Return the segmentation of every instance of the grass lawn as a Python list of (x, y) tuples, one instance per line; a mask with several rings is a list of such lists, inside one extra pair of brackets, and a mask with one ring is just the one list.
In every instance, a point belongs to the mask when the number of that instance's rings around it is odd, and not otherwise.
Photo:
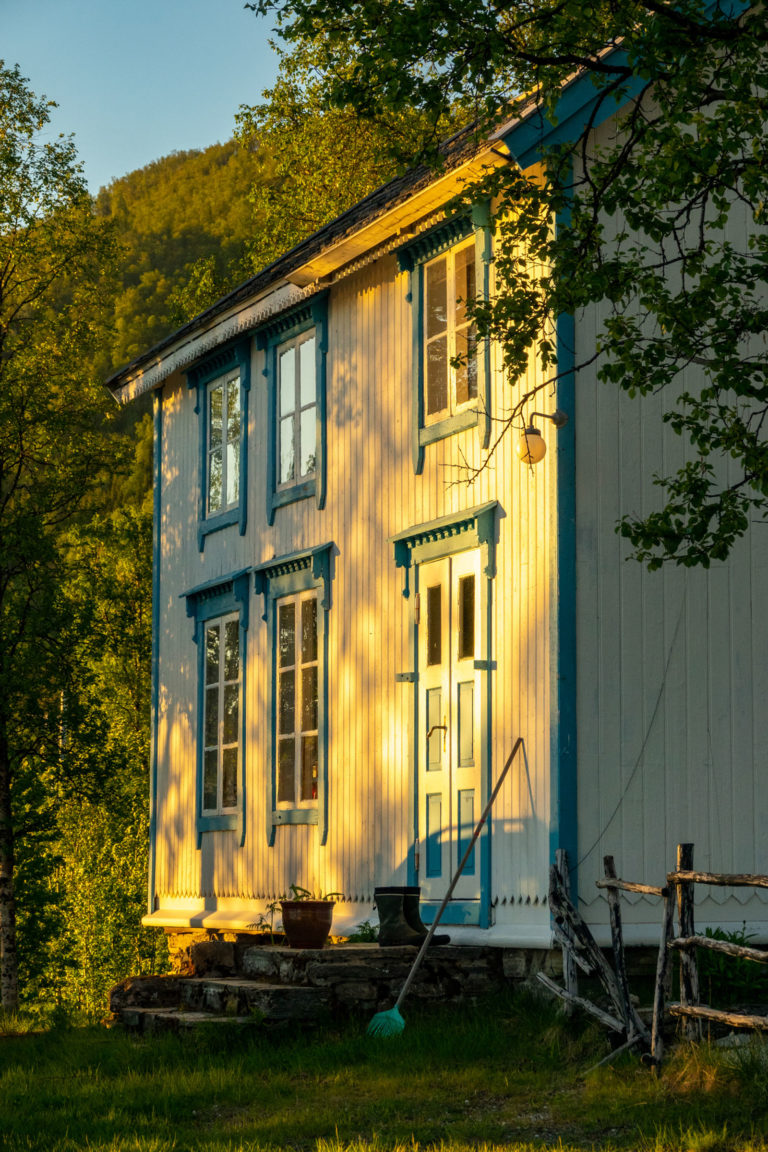
[(244, 1152), (259, 1149), (289, 1149), (322, 1152), (408, 1152), (432, 1148), (447, 1152), (497, 1148), (512, 1152), (532, 1149), (742, 1152), (768, 1148), (768, 1047), (756, 1043), (727, 1058), (707, 1048), (679, 1051), (658, 1080), (634, 1058), (588, 1072), (609, 1051), (603, 1034), (586, 1025), (566, 1022), (548, 1002), (521, 995), (460, 1009), (435, 1009), (427, 1014), (408, 1013), (405, 1033), (395, 1040), (370, 1040), (361, 1023), (303, 1036), (207, 1033), (190, 1039), (133, 1039), (116, 1030), (66, 1029), (0, 1037), (0, 1149), (9, 1150), (144, 1152)]

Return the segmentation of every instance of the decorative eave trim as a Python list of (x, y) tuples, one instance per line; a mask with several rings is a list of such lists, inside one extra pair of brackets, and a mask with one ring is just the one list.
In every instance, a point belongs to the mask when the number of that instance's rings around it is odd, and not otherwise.
[[(241, 627), (248, 629), (248, 593), (251, 568), (244, 568), (228, 576), (215, 578), (182, 593), (179, 598), (186, 600), (186, 612), (188, 617), (198, 621), (204, 618), (204, 606), (231, 596), (238, 603), (241, 620)], [(218, 606), (212, 606), (212, 614), (218, 614)]]
[(472, 213), (468, 211), (457, 216), (453, 216), (418, 236), (396, 250), (399, 269), (408, 272), (412, 271), (416, 264), (426, 262), (472, 235), (474, 226)]
[(404, 597), (409, 597), (409, 572), (412, 565), (427, 557), (423, 554), (427, 551), (447, 555), (453, 552), (479, 546), (484, 550), (483, 570), (487, 577), (494, 578), (496, 574), (496, 528), (498, 501), (492, 501), (485, 504), (468, 509), (408, 529), (389, 538), (394, 547), (394, 554), (396, 567), (405, 569)]
[(314, 581), (323, 583), (323, 598), (320, 605), (326, 610), (330, 609), (331, 561), (335, 545), (332, 541), (325, 544), (272, 559), (252, 568), (254, 579), (254, 589), (257, 595), (264, 595), (264, 620), (268, 620), (268, 603), (270, 591), (270, 583), (278, 578), (306, 571)]

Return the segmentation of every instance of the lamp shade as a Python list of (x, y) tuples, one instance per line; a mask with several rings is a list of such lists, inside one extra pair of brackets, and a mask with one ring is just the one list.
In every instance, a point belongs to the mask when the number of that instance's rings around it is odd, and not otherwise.
[(525, 429), (516, 446), (516, 451), (521, 461), (526, 464), (533, 465), (542, 460), (546, 453), (546, 444), (539, 430), (532, 425)]

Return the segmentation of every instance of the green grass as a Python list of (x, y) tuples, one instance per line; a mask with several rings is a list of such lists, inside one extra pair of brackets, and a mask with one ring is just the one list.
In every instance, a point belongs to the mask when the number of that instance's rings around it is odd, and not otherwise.
[(555, 1148), (563, 1151), (636, 1149), (640, 1152), (742, 1152), (768, 1148), (768, 1049), (755, 1045), (729, 1058), (706, 1048), (679, 1052), (658, 1080), (634, 1058), (585, 1074), (608, 1050), (604, 1036), (590, 1027), (565, 1022), (548, 1003), (520, 996), (469, 1008), (408, 1013), (406, 1030), (397, 1040), (370, 1040), (361, 1023), (315, 1035), (256, 1034), (252, 1037), (206, 1033), (193, 1039), (132, 1039), (116, 1030), (64, 1029), (0, 1036), (0, 1149), (55, 1152), (246, 1152), (277, 1149), (319, 1152), (453, 1152)]

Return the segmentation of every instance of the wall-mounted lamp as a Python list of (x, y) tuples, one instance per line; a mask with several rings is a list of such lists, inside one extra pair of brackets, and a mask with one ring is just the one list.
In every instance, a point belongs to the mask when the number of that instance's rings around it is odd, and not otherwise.
[(558, 408), (554, 413), (550, 414), (535, 412), (531, 414), (529, 425), (524, 430), (516, 446), (516, 451), (521, 461), (526, 464), (532, 465), (541, 461), (546, 453), (547, 447), (541, 433), (532, 423), (534, 417), (544, 418), (550, 420), (556, 428), (562, 428), (568, 421), (568, 414)]

